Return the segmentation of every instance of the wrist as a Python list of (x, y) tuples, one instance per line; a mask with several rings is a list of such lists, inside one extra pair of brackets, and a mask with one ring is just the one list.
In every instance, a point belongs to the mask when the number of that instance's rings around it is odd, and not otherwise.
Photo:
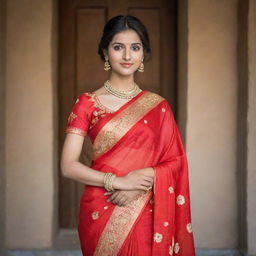
[(121, 185), (122, 177), (120, 177), (116, 176), (113, 182), (113, 188), (116, 190), (120, 190), (121, 189)]

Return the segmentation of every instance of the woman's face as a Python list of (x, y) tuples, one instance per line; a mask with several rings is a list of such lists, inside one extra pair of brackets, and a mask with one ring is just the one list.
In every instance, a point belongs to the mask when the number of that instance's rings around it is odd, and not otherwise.
[(143, 46), (141, 41), (137, 33), (133, 29), (129, 29), (115, 34), (112, 40), (109, 44), (108, 49), (108, 53), (107, 53), (112, 70), (112, 72), (125, 76), (133, 74), (137, 70), (140, 65), (143, 58)]

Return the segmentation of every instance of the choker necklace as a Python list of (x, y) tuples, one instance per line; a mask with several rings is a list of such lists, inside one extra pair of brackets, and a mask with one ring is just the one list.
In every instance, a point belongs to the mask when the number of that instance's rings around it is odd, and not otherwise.
[(104, 88), (110, 93), (117, 97), (124, 99), (129, 99), (135, 97), (138, 93), (142, 91), (136, 83), (134, 83), (134, 87), (131, 90), (127, 91), (121, 91), (113, 88), (110, 83), (108, 79), (104, 84)]

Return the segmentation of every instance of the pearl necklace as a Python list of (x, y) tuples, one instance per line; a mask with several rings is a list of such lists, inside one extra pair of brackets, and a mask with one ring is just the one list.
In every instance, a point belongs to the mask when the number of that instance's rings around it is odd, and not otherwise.
[(134, 82), (134, 86), (131, 90), (127, 91), (122, 91), (114, 89), (111, 85), (108, 79), (104, 84), (104, 88), (110, 93), (117, 97), (124, 99), (129, 99), (135, 97), (141, 90), (137, 84), (135, 83)]

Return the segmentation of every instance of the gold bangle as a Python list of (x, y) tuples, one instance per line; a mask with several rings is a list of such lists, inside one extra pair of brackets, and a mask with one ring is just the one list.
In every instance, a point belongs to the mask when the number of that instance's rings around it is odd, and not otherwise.
[(110, 191), (115, 191), (115, 189), (113, 187), (113, 182), (116, 176), (117, 175), (113, 174), (112, 175), (110, 178), (109, 183), (109, 187)]
[(114, 179), (116, 176), (115, 174), (111, 173), (106, 173), (105, 172), (103, 181), (104, 187), (107, 191), (114, 191), (113, 184)]

